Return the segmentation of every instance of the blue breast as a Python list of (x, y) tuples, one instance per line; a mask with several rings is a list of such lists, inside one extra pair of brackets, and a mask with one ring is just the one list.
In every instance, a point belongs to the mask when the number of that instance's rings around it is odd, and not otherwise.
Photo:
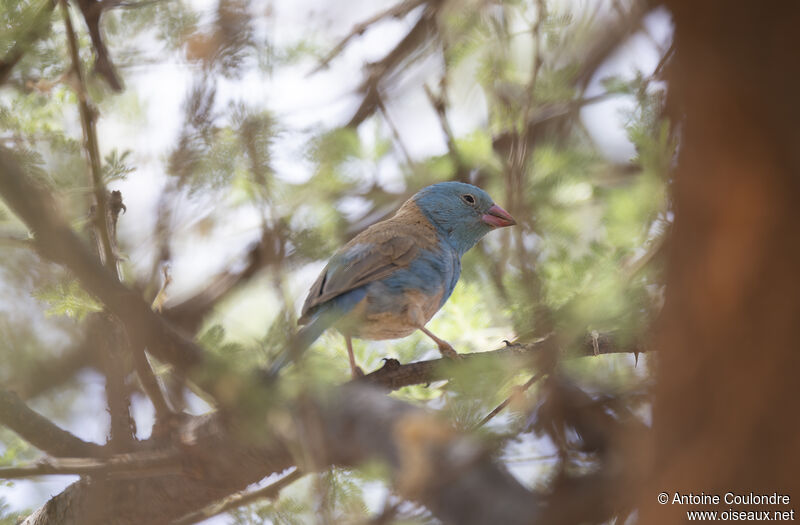
[(380, 287), (383, 297), (371, 297), (372, 309), (383, 311), (391, 311), (394, 307), (402, 304), (392, 298), (403, 294), (409, 290), (417, 290), (428, 296), (437, 297), (442, 291), (442, 295), (437, 308), (441, 307), (450, 296), (459, 278), (461, 267), (458, 253), (445, 243), (442, 250), (422, 250), (407, 268), (401, 268), (382, 280)]

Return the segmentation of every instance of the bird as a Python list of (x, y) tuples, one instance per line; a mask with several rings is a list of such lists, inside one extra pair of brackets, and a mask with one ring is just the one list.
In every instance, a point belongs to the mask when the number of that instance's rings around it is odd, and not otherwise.
[(461, 257), (485, 235), (495, 229), (515, 225), (516, 221), (483, 190), (471, 184), (453, 181), (437, 183), (423, 188), (403, 204), (393, 216), (369, 227), (357, 235), (334, 254), (311, 287), (302, 307), (296, 344), (301, 349), (307, 348), (327, 329), (333, 327), (344, 336), (353, 379), (363, 376), (363, 371), (356, 365), (351, 339), (380, 340), (403, 338), (418, 330), (434, 341), (443, 357), (459, 358), (453, 346), (430, 331), (425, 325), (450, 297), (459, 279), (461, 271)]

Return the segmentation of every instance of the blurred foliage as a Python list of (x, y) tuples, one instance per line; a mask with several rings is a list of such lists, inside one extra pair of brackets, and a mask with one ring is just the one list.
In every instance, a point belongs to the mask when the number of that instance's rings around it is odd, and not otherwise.
[(13, 512), (9, 511), (10, 506), (6, 503), (4, 498), (0, 497), (0, 525), (16, 525), (22, 521), (29, 513), (27, 509), (20, 511)]
[(47, 315), (57, 316), (62, 315), (72, 317), (79, 321), (84, 319), (88, 313), (102, 311), (102, 306), (91, 295), (84, 291), (77, 280), (70, 280), (68, 283), (61, 282), (39, 288), (33, 294), (36, 299), (48, 305), (45, 311)]
[[(448, 304), (428, 326), (462, 352), (487, 351), (519, 336), (531, 341), (558, 330), (569, 346), (592, 330), (618, 334), (621, 342), (642, 338), (658, 308), (659, 265), (636, 266), (670, 226), (666, 176), (676, 145), (668, 123), (661, 116), (663, 91), (645, 72), (602, 80), (606, 93), (632, 100), (634, 109), (607, 126), (624, 125), (637, 154), (623, 165), (607, 158), (587, 134), (578, 109), (586, 87), (575, 79), (587, 51), (614, 13), (549, 0), (543, 14), (534, 2), (448, 2), (437, 12), (435, 45), (420, 46), (381, 86), (388, 111), (378, 110), (358, 128), (315, 126), (296, 131), (288, 114), (270, 105), (268, 89), (261, 100), (238, 94), (314, 67), (349, 28), (325, 26), (323, 15), (311, 13), (312, 29), (283, 42), (270, 32), (281, 22), (273, 9), (243, 0), (211, 2), (131, 2), (104, 13), (103, 30), (112, 55), (129, 91), (115, 96), (98, 75), (88, 74), (88, 94), (98, 110), (105, 183), (148, 209), (132, 209), (121, 218), (118, 248), (125, 282), (148, 291), (161, 287), (159, 264), (175, 263), (172, 305), (203, 290), (215, 270), (238, 269), (235, 254), (208, 271), (200, 262), (231, 251), (232, 238), (243, 253), (247, 243), (261, 242), (266, 262), (256, 277), (245, 281), (205, 319), (197, 341), (239, 374), (270, 363), (284, 348), (300, 302), (322, 261), (361, 229), (389, 214), (422, 186), (465, 175), (484, 188), (520, 222), (517, 230), (493, 233), (463, 259), (463, 276)], [(0, 5), (0, 55), (8, 56), (18, 43), (25, 51), (0, 90), (0, 140), (29, 172), (52, 187), (63, 212), (90, 244), (86, 224), (91, 196), (61, 14), (47, 9), (48, 0), (1, 0)], [(79, 335), (85, 315), (102, 307), (77, 284), (24, 247), (0, 241), (0, 289), (6, 301), (0, 307), (0, 376), (5, 381), (32, 373), (33, 363), (54, 358)], [(278, 500), (232, 511), (233, 523), (307, 523), (322, 511), (330, 523), (355, 522), (376, 511), (365, 488), (389, 482), (382, 469), (368, 466), (352, 470), (334, 469), (291, 485)], [(471, 428), (534, 372), (498, 367), (462, 370), (451, 383), (406, 387), (392, 395), (436, 408), (459, 428)], [(453, 138), (446, 152), (410, 159), (390, 120), (393, 98), (425, 83), (444, 101), (443, 131), (450, 117), (486, 107), (482, 124)], [(149, 138), (135, 136), (146, 122), (154, 130), (148, 110), (159, 73), (179, 65), (187, 88), (173, 141), (153, 151), (137, 151)], [(332, 331), (319, 339), (303, 363), (286, 372), (287, 394), (341, 382), (349, 376), (342, 339)], [(629, 355), (565, 361), (563, 372), (594, 391), (618, 391), (647, 383), (649, 367), (634, 369)], [(379, 368), (385, 356), (405, 362), (439, 356), (424, 335), (388, 342), (355, 341), (356, 358), (365, 371)], [(525, 435), (537, 388), (487, 427), (488, 433)], [(0, 465), (36, 454), (15, 436), (0, 428)], [(95, 58), (81, 16), (75, 9), (83, 69), (91, 73)], [(27, 237), (28, 233), (5, 207), (0, 205), (0, 237)], [(525, 448), (509, 444), (505, 458), (552, 453), (537, 440)], [(396, 523), (429, 523), (431, 517), (419, 509), (399, 507)], [(422, 74), (416, 64), (425, 54), (440, 57), (442, 68)], [(505, 146), (508, 135), (527, 139), (524, 155)], [(0, 499), (0, 523), (12, 523), (6, 502)], [(78, 380), (57, 388), (81, 390), (86, 387)], [(42, 406), (64, 411), (64, 407), (43, 397)], [(434, 116), (433, 108), (416, 106), (414, 110)], [(528, 128), (535, 115), (551, 115)]]

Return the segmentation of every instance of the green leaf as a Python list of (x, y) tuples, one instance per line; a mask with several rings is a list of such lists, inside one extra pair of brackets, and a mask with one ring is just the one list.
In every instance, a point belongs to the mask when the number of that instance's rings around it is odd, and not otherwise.
[(117, 149), (113, 149), (104, 159), (103, 173), (103, 177), (106, 183), (119, 180), (125, 180), (129, 174), (136, 170), (128, 164), (129, 158), (132, 152), (129, 150), (125, 150), (120, 154)]
[(34, 297), (40, 301), (49, 305), (45, 312), (49, 316), (58, 316), (65, 315), (80, 320), (90, 313), (102, 311), (103, 306), (81, 287), (78, 281), (73, 279), (65, 282), (60, 282), (46, 286), (34, 292)]

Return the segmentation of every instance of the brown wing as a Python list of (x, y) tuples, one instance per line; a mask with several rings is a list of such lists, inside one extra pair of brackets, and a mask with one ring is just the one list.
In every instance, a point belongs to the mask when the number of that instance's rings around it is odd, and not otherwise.
[(299, 323), (303, 324), (308, 321), (307, 315), (316, 307), (341, 294), (387, 276), (400, 268), (406, 267), (413, 261), (422, 245), (429, 244), (428, 239), (423, 238), (408, 225), (392, 223), (388, 221), (373, 226), (358, 235), (333, 256), (326, 267), (311, 288), (302, 309)]

